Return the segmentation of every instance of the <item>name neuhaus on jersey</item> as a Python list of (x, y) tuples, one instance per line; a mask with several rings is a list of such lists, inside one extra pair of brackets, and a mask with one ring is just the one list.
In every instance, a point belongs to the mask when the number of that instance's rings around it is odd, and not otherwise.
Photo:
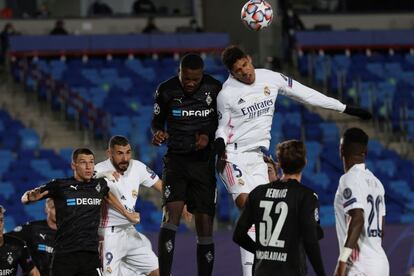
[(254, 117), (259, 117), (269, 112), (271, 107), (274, 105), (274, 100), (272, 99), (268, 99), (260, 102), (257, 102), (252, 105), (245, 107), (241, 108), (241, 111), (243, 115), (248, 115), (249, 119), (256, 118)]

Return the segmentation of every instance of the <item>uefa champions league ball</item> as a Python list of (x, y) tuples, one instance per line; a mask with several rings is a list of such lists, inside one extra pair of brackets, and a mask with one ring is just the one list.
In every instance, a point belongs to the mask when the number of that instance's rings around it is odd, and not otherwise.
[(263, 0), (249, 0), (243, 7), (241, 11), (241, 19), (244, 24), (251, 30), (258, 31), (268, 27), (271, 23), (273, 18), (273, 12), (272, 8), (270, 4)]

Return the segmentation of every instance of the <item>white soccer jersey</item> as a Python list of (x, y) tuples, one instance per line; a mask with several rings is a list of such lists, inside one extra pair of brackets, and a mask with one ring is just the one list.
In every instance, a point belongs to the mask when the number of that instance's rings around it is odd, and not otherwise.
[(345, 111), (345, 105), (335, 99), (328, 97), (285, 76), (279, 73), (265, 69), (255, 69), (256, 78), (255, 82), (250, 85), (240, 82), (230, 75), (224, 84), (217, 98), (217, 105), (219, 124), (216, 134), (216, 138), (223, 138), (227, 146), (226, 151), (245, 151), (261, 147), (268, 149), (270, 142), (270, 133), (277, 95), (279, 93), (300, 102), (316, 106), (341, 112)]
[[(157, 175), (151, 169), (141, 162), (136, 160), (131, 160), (128, 168), (117, 182), (108, 181), (108, 185), (111, 191), (124, 206), (128, 210), (133, 211), (139, 192), (139, 187), (141, 184), (148, 187), (153, 186), (159, 179)], [(124, 216), (106, 204), (102, 209), (101, 227), (116, 226), (121, 225), (132, 224)], [(96, 172), (114, 171), (116, 170), (109, 159), (108, 159), (95, 165)]]
[(360, 250), (359, 255), (352, 257), (353, 263), (350, 270), (355, 273), (350, 275), (389, 275), (389, 267), (387, 258), (381, 245), (382, 225), (382, 220), (386, 213), (384, 197), (385, 192), (382, 184), (365, 166), (365, 164), (356, 164), (346, 173), (340, 178), (339, 185), (335, 197), (334, 203), (336, 222), (336, 230), (340, 249), (344, 247), (347, 235), (348, 227), (350, 220), (349, 211), (353, 209), (362, 209), (364, 213), (364, 226), (360, 237), (358, 243)]

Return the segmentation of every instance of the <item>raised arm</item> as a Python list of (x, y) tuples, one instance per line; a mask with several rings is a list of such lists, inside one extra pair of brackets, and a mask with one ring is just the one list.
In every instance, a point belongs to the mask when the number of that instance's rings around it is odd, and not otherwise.
[(336, 99), (327, 96), (288, 77), (284, 76), (287, 80), (285, 81), (287, 82), (283, 89), (279, 90), (281, 94), (293, 99), (302, 103), (307, 104), (314, 106), (336, 111), (361, 118), (362, 119), (369, 119), (372, 117), (371, 113), (365, 110), (358, 107), (347, 106)]
[(21, 202), (24, 204), (27, 204), (31, 202), (35, 202), (39, 200), (42, 200), (49, 192), (49, 191), (45, 189), (45, 186), (41, 186), (31, 190), (26, 191), (22, 196), (21, 198)]

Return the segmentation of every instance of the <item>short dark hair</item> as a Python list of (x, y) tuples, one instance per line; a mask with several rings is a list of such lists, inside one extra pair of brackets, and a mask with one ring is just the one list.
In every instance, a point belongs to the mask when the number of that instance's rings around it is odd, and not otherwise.
[(118, 135), (111, 137), (111, 139), (109, 141), (109, 148), (112, 149), (117, 145), (120, 146), (126, 146), (130, 144), (128, 139), (126, 137), (119, 135)]
[(185, 68), (195, 70), (204, 68), (204, 64), (203, 60), (200, 55), (193, 53), (188, 53), (181, 58), (180, 65), (181, 68)]
[(93, 151), (87, 148), (77, 148), (79, 149), (75, 149), (72, 154), (72, 162), (76, 162), (77, 159), (79, 155), (83, 154), (86, 155), (91, 155), (95, 156), (94, 155)]
[(302, 141), (296, 140), (287, 140), (289, 141), (282, 142), (278, 144), (276, 152), (279, 164), (284, 174), (296, 174), (302, 171), (306, 164), (306, 150), (305, 145)]
[(274, 167), (275, 171), (277, 171), (277, 167), (276, 163), (273, 159), (271, 155), (267, 156), (268, 155), (264, 155), (263, 158), (265, 163), (272, 165)]
[(233, 45), (232, 45), (230, 46), (229, 46), (223, 51), (221, 56), (222, 62), (227, 69), (231, 71), (233, 66), (239, 59), (245, 58), (248, 56), (247, 55), (242, 49), (237, 46)]
[(360, 128), (352, 127), (354, 128), (350, 128), (345, 131), (342, 137), (342, 146), (345, 154), (348, 155), (360, 155), (364, 153), (366, 153), (369, 139), (368, 135), (361, 129)]

